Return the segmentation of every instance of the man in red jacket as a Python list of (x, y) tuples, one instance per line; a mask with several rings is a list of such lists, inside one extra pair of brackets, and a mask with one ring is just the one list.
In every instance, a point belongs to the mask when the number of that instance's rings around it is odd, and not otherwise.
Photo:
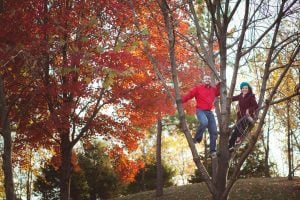
[(203, 83), (196, 86), (190, 90), (187, 94), (182, 97), (182, 102), (184, 103), (193, 98), (197, 99), (196, 100), (196, 112), (197, 118), (200, 124), (193, 139), (194, 143), (200, 143), (202, 140), (204, 131), (208, 128), (208, 130), (210, 137), (210, 151), (212, 158), (216, 157), (216, 148), (217, 132), (217, 128), (215, 118), (212, 110), (214, 107), (214, 102), (216, 97), (220, 95), (220, 83), (217, 83), (215, 87), (211, 85), (211, 77), (206, 74), (203, 78)]

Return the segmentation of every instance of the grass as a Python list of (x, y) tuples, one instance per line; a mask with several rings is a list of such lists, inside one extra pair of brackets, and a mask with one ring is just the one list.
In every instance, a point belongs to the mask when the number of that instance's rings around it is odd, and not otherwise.
[[(288, 181), (287, 178), (256, 178), (242, 179), (238, 180), (232, 189), (229, 196), (229, 200), (291, 200), (300, 200), (300, 178), (295, 177), (293, 181)], [(122, 197), (116, 198), (113, 200), (200, 200), (213, 199), (205, 183), (198, 183), (196, 184), (187, 185), (181, 186), (173, 186), (168, 188), (164, 188), (164, 195), (160, 198), (155, 197), (155, 191), (148, 191), (134, 194)]]

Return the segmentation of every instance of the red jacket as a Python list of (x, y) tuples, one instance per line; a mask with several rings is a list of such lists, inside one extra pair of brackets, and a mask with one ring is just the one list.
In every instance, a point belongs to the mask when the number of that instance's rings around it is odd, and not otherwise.
[(244, 116), (246, 115), (246, 111), (248, 108), (249, 112), (249, 113), (253, 118), (256, 110), (257, 110), (258, 106), (255, 96), (253, 93), (247, 93), (243, 98), (242, 93), (236, 96), (233, 96), (232, 101), (238, 101), (238, 108), (237, 119), (239, 119)]
[(214, 103), (215, 97), (219, 96), (220, 94), (220, 84), (217, 84), (216, 87), (212, 86), (207, 86), (203, 84), (199, 84), (190, 90), (187, 94), (182, 97), (182, 102), (184, 103), (193, 98), (197, 99), (196, 100), (196, 108), (203, 110), (210, 110), (214, 107)]

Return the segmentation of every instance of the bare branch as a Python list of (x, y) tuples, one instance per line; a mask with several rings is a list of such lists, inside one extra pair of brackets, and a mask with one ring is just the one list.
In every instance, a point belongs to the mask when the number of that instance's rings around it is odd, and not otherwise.
[[(242, 28), (240, 39), (238, 43), (238, 46), (235, 59), (233, 71), (232, 79), (229, 92), (229, 97), (232, 97), (234, 90), (236, 82), (237, 76), (240, 60), (242, 56), (242, 49), (245, 36), (246, 31), (247, 29), (246, 25), (247, 25), (248, 16), (249, 12), (249, 0), (247, 0), (246, 3), (245, 7), (245, 11), (243, 23)], [(229, 105), (232, 102), (228, 102)]]
[(18, 56), (22, 53), (23, 53), (23, 50), (19, 50), (17, 54), (13, 56), (11, 56), (11, 58), (4, 63), (0, 68), (0, 69), (5, 67), (8, 63), (12, 61)]
[[(214, 63), (212, 55), (208, 52), (206, 47), (203, 45), (205, 44), (201, 33), (202, 33), (202, 29), (199, 24), (199, 20), (196, 13), (192, 0), (189, 0), (189, 4), (190, 10), (192, 14), (194, 23), (196, 27), (197, 36), (198, 42), (200, 46), (202, 53), (203, 51), (204, 57), (202, 57), (205, 63), (207, 63), (209, 67), (212, 71), (217, 79), (220, 80), (221, 80), (219, 75), (214, 65)], [(198, 55), (201, 55), (198, 53), (197, 51)]]
[[(228, 18), (228, 21), (231, 21), (232, 18), (236, 12), (241, 2), (241, 0), (238, 0), (235, 4)], [(226, 3), (227, 6), (229, 3)]]
[[(276, 19), (274, 21), (258, 38), (248, 49), (244, 51), (242, 55), (248, 54), (252, 49), (258, 45), (267, 34), (268, 33), (275, 27), (273, 26), (277, 26), (277, 30), (278, 32), (279, 25), (281, 21), (285, 15), (288, 11), (288, 9), (294, 5), (297, 1), (298, 0), (294, 0), (294, 1), (290, 3), (290, 5), (285, 8), (284, 6), (285, 6), (286, 1), (283, 1), (280, 7), (280, 10), (278, 14)], [(275, 44), (271, 47), (271, 48), (275, 46)]]
[(189, 130), (186, 123), (184, 110), (182, 105), (178, 79), (176, 62), (175, 53), (175, 49), (174, 45), (175, 43), (175, 39), (174, 24), (172, 24), (172, 13), (170, 13), (168, 7), (169, 7), (166, 1), (167, 0), (163, 0), (158, 2), (161, 9), (164, 19), (166, 30), (168, 36), (169, 42), (169, 54), (171, 66), (173, 83), (176, 97), (176, 101), (177, 109), (179, 114), (179, 118), (182, 130), (184, 133), (186, 137), (192, 153), (194, 160), (195, 163), (197, 167), (201, 173), (210, 191), (215, 194), (216, 193), (216, 189), (207, 171), (201, 161), (194, 144)]
[[(284, 98), (270, 102), (271, 103), (266, 102), (266, 104), (268, 104), (268, 106), (277, 104), (288, 100), (292, 99), (292, 98), (300, 95), (300, 92), (297, 92), (293, 94)], [(263, 105), (265, 106), (262, 106), (258, 109), (264, 109), (267, 105)]]
[(271, 62), (272, 55), (274, 51), (274, 47), (276, 43), (276, 40), (280, 24), (283, 16), (284, 2), (281, 5), (279, 13), (276, 21), (275, 22), (276, 26), (274, 32), (271, 44), (267, 58), (265, 65), (265, 68), (263, 74), (263, 79), (262, 86), (260, 92), (260, 96), (258, 101), (258, 105), (261, 106), (262, 102), (263, 101), (266, 89), (267, 82), (269, 75), (269, 70)]

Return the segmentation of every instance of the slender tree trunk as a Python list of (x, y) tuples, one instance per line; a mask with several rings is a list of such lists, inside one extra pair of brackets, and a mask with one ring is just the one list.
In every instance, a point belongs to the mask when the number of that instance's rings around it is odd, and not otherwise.
[(264, 171), (265, 177), (271, 177), (270, 173), (269, 158), (269, 139), (270, 133), (268, 130), (267, 135), (267, 140), (266, 138), (267, 142), (266, 140), (267, 145), (266, 143), (265, 160), (264, 158), (265, 167)]
[(13, 178), (12, 157), (12, 139), (11, 135), (10, 122), (8, 118), (8, 113), (6, 101), (5, 99), (4, 84), (2, 77), (0, 77), (0, 113), (1, 125), (2, 129), (0, 130), (3, 138), (4, 146), (2, 157), (3, 161), (3, 166), (2, 166), (4, 174), (4, 183), (6, 199), (9, 200), (15, 200), (15, 194)]
[(31, 162), (32, 158), (32, 150), (30, 150), (30, 155), (29, 164), (29, 168), (27, 172), (27, 176), (26, 189), (26, 199), (29, 200), (31, 199), (31, 189), (32, 173), (32, 166)]
[(157, 122), (157, 138), (156, 155), (156, 160), (157, 174), (156, 191), (156, 196), (158, 197), (163, 195), (163, 173), (162, 169), (161, 154), (161, 146), (162, 128), (162, 123), (161, 119), (158, 119)]
[(269, 141), (270, 131), (271, 121), (270, 114), (268, 114), (268, 127), (266, 135), (266, 139), (265, 137), (263, 141), (265, 151), (264, 166), (265, 164), (264, 169), (264, 173), (265, 177), (270, 177), (269, 155)]
[[(5, 98), (4, 83), (2, 76), (0, 76), (0, 114), (1, 126), (0, 133), (2, 136), (4, 145), (2, 157), (3, 162), (3, 166), (2, 167), (4, 175), (4, 179), (5, 195), (7, 200), (15, 200), (16, 198), (13, 179), (12, 155), (12, 139), (10, 126), (10, 122), (8, 116), (9, 115), (7, 107), (7, 103)], [(4, 10), (4, 0), (0, 0), (0, 12), (1, 14)]]
[(293, 147), (294, 149), (293, 136), (292, 138), (293, 134), (293, 131), (291, 127), (290, 134), (291, 150), (290, 148), (291, 152), (291, 167), (292, 171), (291, 172), (291, 176), (294, 177), (294, 173), (295, 171), (294, 168), (295, 170), (294, 165), (294, 154)]
[(290, 122), (290, 100), (288, 100), (287, 103), (287, 133), (288, 141), (287, 139), (288, 153), (288, 180), (292, 180), (292, 172), (293, 168), (292, 170), (291, 154), (291, 136), (290, 131), (291, 133)]
[(71, 165), (71, 152), (72, 150), (69, 138), (69, 134), (66, 132), (61, 134), (61, 142), (60, 146), (61, 150), (61, 164), (60, 183), (60, 200), (69, 200), (70, 198), (70, 185)]
[(96, 199), (96, 194), (94, 193), (92, 193), (90, 197), (90, 200), (96, 200), (97, 198)]
[[(142, 191), (145, 191), (146, 190), (145, 185), (145, 169), (144, 167), (141, 171), (141, 183), (140, 187)], [(144, 147), (142, 151), (143, 153), (143, 160), (146, 161), (146, 151), (145, 146), (147, 145), (143, 145), (143, 147)], [(146, 143), (145, 141), (142, 142)]]
[(184, 177), (185, 171), (185, 166), (186, 166), (185, 162), (186, 156), (185, 158), (185, 153), (183, 149), (181, 149), (181, 155), (182, 165), (182, 169), (180, 170), (181, 180), (183, 185), (187, 184), (186, 183), (185, 176)]
[(203, 161), (206, 168), (207, 170), (209, 166), (208, 164), (209, 154), (208, 149), (209, 147), (207, 143), (207, 132), (205, 131), (203, 136), (204, 148), (204, 161)]

